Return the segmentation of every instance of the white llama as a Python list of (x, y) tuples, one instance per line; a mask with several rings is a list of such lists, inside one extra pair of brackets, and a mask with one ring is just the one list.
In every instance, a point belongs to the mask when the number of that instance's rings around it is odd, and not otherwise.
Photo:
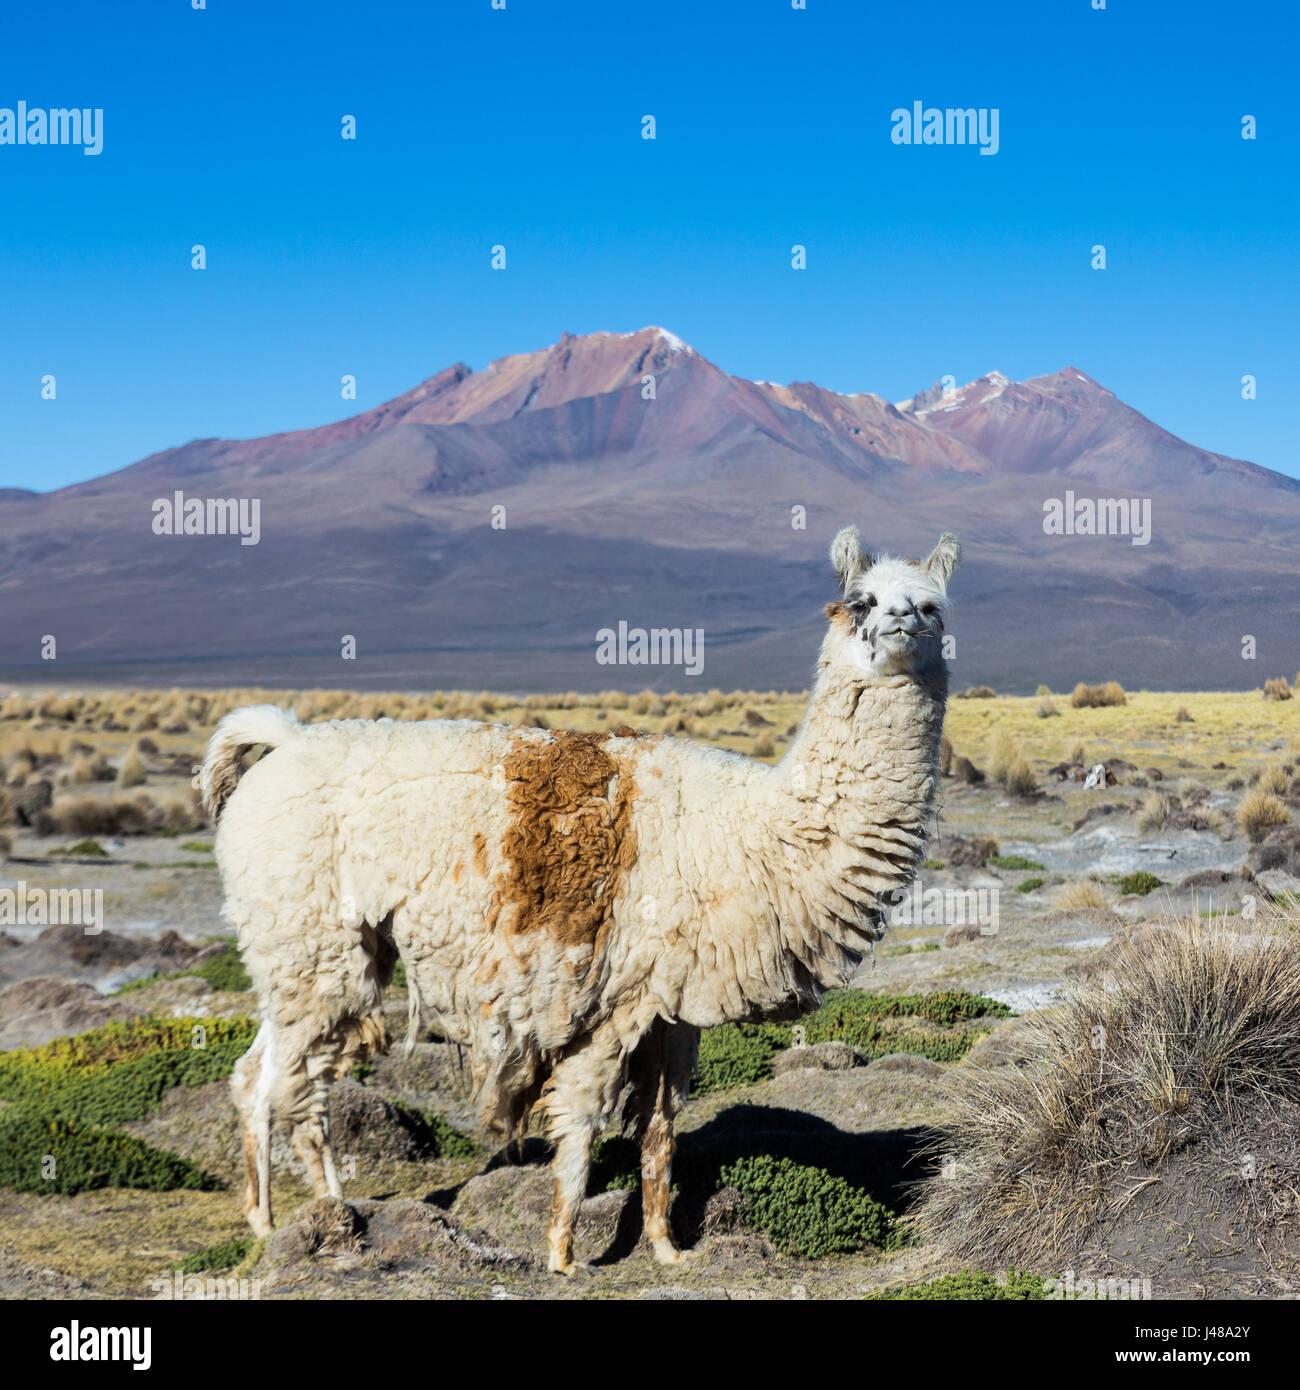
[[(269, 705), (232, 712), (213, 734), (201, 777), (232, 922), (263, 1007), (263, 1024), (231, 1083), (244, 1125), (247, 1217), (257, 1233), (271, 1229), (269, 1129), (274, 1112), (294, 1125), (294, 1142), (319, 1195), (342, 1195), (328, 1140), (327, 1088), (343, 1066), (384, 1043), (379, 1003), (400, 953), (412, 989), (452, 1040), (468, 1045), (482, 1121), (503, 1137), (518, 1131), (539, 1101), (555, 1141), (555, 1198), (548, 1233), (551, 1269), (573, 1269), (572, 1226), (585, 1189), (592, 1143), (630, 1081), (630, 1117), (642, 1142), (645, 1231), (659, 1260), (678, 1259), (667, 1222), (674, 1117), (688, 1087), (701, 1029), (730, 1021), (793, 1017), (816, 1007), (826, 989), (843, 985), (884, 928), (882, 904), (910, 881), (922, 859), (935, 790), (948, 677), (940, 648), (949, 579), (960, 551), (948, 534), (924, 563), (864, 556), (855, 528), (842, 530), (831, 548), (844, 599), (831, 604), (811, 702), (794, 744), (775, 767), (677, 738), (505, 728), (471, 721), (301, 723)], [(272, 750), (240, 777), (242, 754), (260, 744)]]

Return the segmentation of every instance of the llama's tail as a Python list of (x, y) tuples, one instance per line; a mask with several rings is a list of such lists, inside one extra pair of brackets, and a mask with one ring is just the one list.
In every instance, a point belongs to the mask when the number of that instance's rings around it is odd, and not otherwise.
[(294, 736), (302, 727), (294, 712), (268, 704), (246, 707), (232, 712), (220, 721), (209, 742), (199, 781), (204, 808), (213, 825), (217, 823), (223, 808), (237, 786), (241, 773), (240, 761), (249, 748), (262, 745), (275, 749)]

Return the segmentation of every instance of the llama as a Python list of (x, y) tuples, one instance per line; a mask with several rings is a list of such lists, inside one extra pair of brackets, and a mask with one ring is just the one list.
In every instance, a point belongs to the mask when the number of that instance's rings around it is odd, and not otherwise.
[[(831, 549), (843, 597), (830, 605), (810, 706), (786, 756), (774, 767), (685, 740), (631, 732), (571, 733), (461, 721), (335, 721), (307, 726), (272, 706), (241, 709), (220, 722), (200, 776), (232, 924), (262, 1005), (262, 1025), (231, 1082), (244, 1129), (246, 1215), (257, 1234), (271, 1230), (270, 1129), (273, 1112), (292, 1124), (293, 1142), (319, 1195), (341, 1196), (328, 1133), (328, 1086), (343, 1067), (385, 1045), (380, 1002), (398, 957), (405, 961), (413, 1008), (430, 1010), (449, 1040), (469, 1046), (473, 1087), (484, 1127), (505, 1138), (519, 1133), (538, 1106), (554, 1139), (554, 1199), (547, 1235), (550, 1269), (573, 1271), (573, 1232), (597, 1132), (617, 1115), (641, 1140), (645, 1234), (660, 1262), (680, 1259), (667, 1225), (674, 1119), (690, 1083), (701, 1029), (727, 1022), (793, 1018), (816, 1007), (827, 989), (844, 985), (884, 928), (884, 905), (911, 881), (923, 857), (936, 784), (948, 678), (941, 647), (948, 583), (960, 552), (947, 534), (924, 563), (864, 555), (856, 528), (843, 529)], [(240, 776), (242, 757), (258, 744), (271, 750)]]

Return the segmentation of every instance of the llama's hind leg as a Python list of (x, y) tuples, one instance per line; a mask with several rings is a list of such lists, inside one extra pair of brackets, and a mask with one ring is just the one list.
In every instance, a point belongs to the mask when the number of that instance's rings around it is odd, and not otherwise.
[(634, 1058), (637, 1114), (637, 1133), (641, 1142), (641, 1166), (644, 1231), (658, 1263), (676, 1264), (686, 1257), (673, 1242), (668, 1221), (673, 1156), (675, 1147), (673, 1121), (686, 1097), (698, 1052), (699, 1030), (684, 1024), (672, 1025), (657, 1019)]
[(341, 1199), (343, 1195), (330, 1138), (328, 1081), (319, 1081), (313, 1085), (306, 1103), (307, 1115), (295, 1125), (292, 1132), (292, 1143), (295, 1151), (305, 1167), (308, 1178), (317, 1197)]
[(245, 1168), (243, 1208), (247, 1220), (256, 1235), (265, 1236), (272, 1230), (271, 1189), (271, 1095), (277, 1079), (274, 1030), (269, 1021), (263, 1021), (252, 1045), (237, 1064), (231, 1082), (232, 1093), (241, 1119)]
[(341, 1020), (324, 1036), (317, 1038), (305, 1047), (293, 1067), (284, 1069), (293, 1079), (285, 1079), (285, 1107), (293, 1123), (292, 1142), (317, 1196), (341, 1199), (343, 1194), (331, 1141), (328, 1091), (341, 1070), (353, 1061), (362, 1061), (387, 1049), (383, 1020), (378, 1014)]

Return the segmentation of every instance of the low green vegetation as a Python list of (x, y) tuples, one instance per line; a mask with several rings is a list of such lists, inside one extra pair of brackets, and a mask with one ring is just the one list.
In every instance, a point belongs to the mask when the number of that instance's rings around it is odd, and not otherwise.
[(148, 1117), (172, 1086), (195, 1086), (229, 1076), (237, 1059), (250, 1047), (257, 1025), (251, 1020), (145, 1018), (112, 1023), (99, 1030), (57, 1039), (40, 1047), (0, 1053), (0, 1099), (11, 1103), (0, 1115), (7, 1122), (17, 1110), (62, 1118), (78, 1124), (119, 1124)]
[(1001, 869), (1015, 871), (1039, 871), (1044, 870), (1045, 866), (1036, 860), (1020, 855), (997, 855), (986, 859), (988, 864)]
[(50, 851), (50, 857), (69, 856), (100, 858), (108, 858), (108, 853), (97, 839), (84, 839), (69, 846), (55, 848)]
[(1162, 885), (1163, 881), (1153, 874), (1145, 871), (1140, 871), (1119, 877), (1111, 881), (1117, 883), (1122, 893), (1129, 895), (1138, 895), (1145, 896)]
[(176, 1266), (182, 1274), (197, 1274), (213, 1270), (233, 1268), (241, 1264), (251, 1251), (256, 1242), (256, 1237), (237, 1235), (225, 1241), (194, 1253), (186, 1257)]
[(963, 1271), (910, 1286), (886, 1289), (865, 1295), (866, 1301), (897, 1301), (928, 1300), (951, 1301), (1041, 1301), (1047, 1297), (1042, 1277), (1010, 1270), (1002, 1281), (991, 1274), (977, 1271)]
[(232, 942), (197, 966), (168, 974), (132, 980), (121, 986), (115, 993), (122, 994), (146, 989), (161, 981), (189, 978), (204, 979), (215, 991), (242, 992), (252, 989), (252, 982), (243, 964), (237, 948)]
[[(996, 1000), (958, 990), (922, 994), (871, 995), (855, 990), (829, 992), (821, 1008), (795, 1025), (771, 1023), (723, 1025), (703, 1032), (694, 1091), (698, 1093), (750, 1084), (770, 1077), (773, 1056), (794, 1044), (794, 1027), (801, 1026), (806, 1044), (836, 1041), (848, 1043), (867, 1061), (896, 1052), (912, 1052), (939, 1061), (956, 1061), (966, 1054), (975, 1039), (971, 1033), (938, 1031), (972, 1019), (1008, 1017), (1011, 1011)], [(919, 1020), (917, 1027), (888, 1027), (884, 1020)], [(939, 1025), (939, 1029), (920, 1026), (927, 1023)]]
[(1045, 885), (1046, 880), (1042, 877), (1032, 876), (1021, 881), (1016, 887), (1015, 891), (1019, 893), (1025, 894), (1036, 891)]
[(181, 1189), (216, 1190), (222, 1183), (181, 1157), (104, 1126), (90, 1124), (11, 1106), (0, 1115), (0, 1185), (19, 1192), (72, 1194), (110, 1186), (162, 1191)]
[(194, 853), (200, 853), (211, 854), (213, 850), (213, 845), (206, 842), (192, 840), (181, 843), (180, 848), (184, 851)]
[(480, 1146), (474, 1138), (457, 1129), (442, 1115), (433, 1111), (424, 1111), (422, 1116), (428, 1135), (430, 1146), (429, 1157), (452, 1158), (468, 1158), (476, 1156), (480, 1151)]
[(72, 1193), (105, 1186), (126, 1186), (156, 1190), (219, 1187), (219, 1182), (186, 1160), (117, 1131), (119, 1125), (149, 1116), (173, 1086), (194, 1086), (227, 1077), (252, 1040), (257, 1025), (251, 1020), (140, 1018), (30, 1048), (0, 1054), (0, 1099), (8, 1103), (0, 1111), (0, 1185), (22, 1191)]
[[(782, 1252), (810, 1259), (872, 1247), (886, 1252), (907, 1244), (906, 1232), (894, 1213), (864, 1190), (821, 1168), (765, 1153), (723, 1154), (686, 1149), (675, 1164), (673, 1188), (709, 1194), (730, 1186), (741, 1197), (740, 1218), (747, 1227), (765, 1233)], [(638, 1146), (628, 1138), (616, 1136), (600, 1140), (594, 1148), (588, 1191), (635, 1190), (640, 1183)]]
[(811, 1258), (856, 1250), (868, 1245), (884, 1250), (895, 1250), (906, 1242), (902, 1230), (889, 1209), (843, 1179), (818, 1168), (766, 1154), (743, 1158), (721, 1169), (721, 1183), (735, 1188), (744, 1199), (743, 1220), (768, 1236), (782, 1253)]

